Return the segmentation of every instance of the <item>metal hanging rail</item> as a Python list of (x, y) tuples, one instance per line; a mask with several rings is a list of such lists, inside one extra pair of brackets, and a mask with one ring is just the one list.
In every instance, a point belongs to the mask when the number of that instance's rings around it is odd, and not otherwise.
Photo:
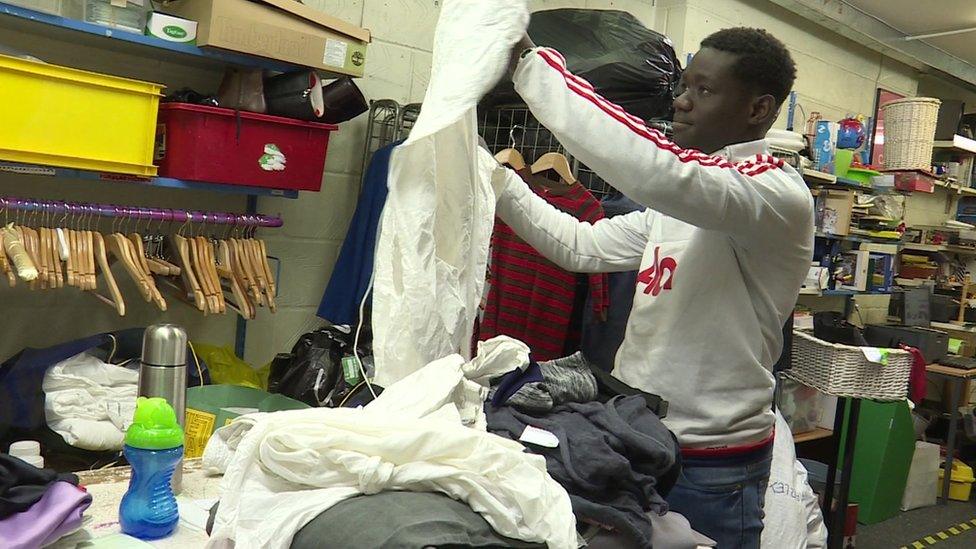
[(283, 220), (279, 217), (251, 214), (242, 214), (223, 212), (200, 211), (105, 204), (77, 203), (72, 202), (28, 199), (13, 197), (0, 197), (0, 211), (9, 210), (58, 214), (97, 216), (113, 218), (139, 219), (163, 222), (198, 223), (252, 227), (277, 228), (283, 226)]

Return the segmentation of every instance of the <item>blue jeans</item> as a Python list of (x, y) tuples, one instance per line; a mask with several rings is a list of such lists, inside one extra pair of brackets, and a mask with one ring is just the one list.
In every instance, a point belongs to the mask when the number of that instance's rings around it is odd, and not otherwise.
[(669, 494), (667, 500), (671, 509), (685, 516), (695, 530), (715, 540), (719, 549), (759, 549), (763, 524), (763, 511), (764, 497), (770, 473), (772, 445), (740, 456), (712, 458), (683, 457), (683, 468), (678, 481)]

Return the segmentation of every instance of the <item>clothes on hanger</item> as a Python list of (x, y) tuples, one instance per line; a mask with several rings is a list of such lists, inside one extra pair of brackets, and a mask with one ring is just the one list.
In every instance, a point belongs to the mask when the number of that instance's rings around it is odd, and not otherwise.
[[(578, 324), (573, 322), (574, 312), (581, 297), (577, 290), (578, 274), (566, 271), (544, 257), (530, 245), (516, 235), (512, 229), (501, 220), (496, 220), (491, 242), (490, 279), (484, 314), (479, 327), (479, 339), (488, 339), (497, 335), (508, 335), (526, 342), (532, 350), (534, 359), (540, 361), (556, 359), (578, 350), (579, 338)], [(527, 168), (517, 172), (536, 193), (561, 210), (583, 221), (594, 223), (603, 218), (603, 209), (593, 195), (582, 185), (578, 183), (553, 189), (540, 183), (541, 176), (532, 174)], [(587, 275), (589, 294), (593, 297), (589, 310), (599, 319), (606, 314), (609, 299), (606, 293), (608, 277), (604, 274)]]
[[(616, 353), (623, 341), (634, 298), (638, 270), (607, 273), (608, 308), (604, 319), (594, 313), (591, 303), (595, 299), (593, 294), (587, 295), (587, 305), (583, 310), (582, 334), (580, 348), (588, 360), (607, 372), (613, 371)], [(642, 211), (646, 209), (618, 191), (605, 197), (601, 202), (605, 217), (610, 218), (636, 211)]]
[[(356, 325), (359, 321), (359, 311), (362, 300), (368, 290), (373, 271), (379, 223), (388, 194), (388, 178), (391, 152), (403, 141), (398, 141), (377, 150), (373, 155), (364, 177), (362, 189), (355, 213), (352, 219), (330, 279), (319, 306), (317, 316), (337, 325)], [(365, 310), (369, 310), (370, 305), (368, 301)]]
[(478, 146), (476, 105), (506, 72), (514, 45), (524, 36), (530, 18), (526, 0), (449, 0), (443, 3), (434, 36), (431, 78), (420, 113), (407, 140), (392, 154), (389, 181), (389, 194), (383, 215), (376, 255), (375, 283), (373, 293), (373, 329), (377, 384), (389, 386), (435, 360), (458, 352), (469, 358), (475, 323), (483, 293), (496, 197), (491, 183), (498, 162)]
[(521, 445), (487, 433), (484, 406), (488, 380), (528, 364), (528, 348), (520, 342), (502, 337), (480, 344), (477, 356), (468, 363), (458, 354), (435, 361), (387, 388), (380, 397), (361, 409), (323, 408), (247, 415), (218, 430), (209, 441), (203, 459), (206, 468), (224, 473), (221, 504), (217, 512), (210, 547), (232, 540), (236, 548), (287, 548), (295, 534), (310, 521), (337, 503), (360, 495), (396, 490), (444, 493), (469, 504), (501, 535), (531, 542), (547, 542), (551, 548), (573, 549), (577, 547), (576, 523), (567, 492), (547, 474), (545, 459), (524, 452)]
[[(523, 440), (528, 451), (545, 457), (548, 473), (569, 492), (574, 512), (579, 520), (610, 527), (621, 532), (644, 547), (651, 547), (652, 525), (645, 513), (651, 511), (664, 514), (668, 505), (658, 491), (659, 479), (680, 468), (679, 449), (675, 437), (648, 408), (640, 396), (614, 398), (606, 403), (593, 402), (564, 404), (547, 412), (525, 413), (508, 406), (486, 411), (489, 432), (514, 440)], [(548, 431), (558, 443), (541, 445), (525, 437), (532, 429)]]

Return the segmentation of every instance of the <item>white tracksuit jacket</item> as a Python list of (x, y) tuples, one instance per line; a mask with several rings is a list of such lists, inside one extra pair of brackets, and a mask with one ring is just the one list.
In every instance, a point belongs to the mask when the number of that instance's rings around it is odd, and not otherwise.
[(769, 154), (764, 140), (731, 146), (713, 156), (680, 148), (636, 118), (596, 94), (588, 83), (568, 72), (561, 54), (541, 47), (525, 53), (514, 75), (516, 89), (541, 124), (573, 155), (617, 189), (650, 209), (588, 224), (555, 209), (535, 194), (510, 170), (496, 170), (493, 183), (499, 196), (497, 214), (538, 251), (565, 269), (578, 272), (640, 271), (625, 339), (617, 355), (614, 375), (630, 385), (661, 395), (671, 403), (665, 424), (674, 431), (684, 449), (744, 447), (768, 439), (774, 427), (772, 366), (782, 350), (782, 325), (792, 311), (813, 252), (813, 200), (800, 174)]

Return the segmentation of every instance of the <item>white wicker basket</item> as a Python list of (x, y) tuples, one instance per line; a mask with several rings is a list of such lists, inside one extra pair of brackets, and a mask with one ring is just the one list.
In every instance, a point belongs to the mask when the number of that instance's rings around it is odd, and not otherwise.
[(941, 100), (933, 98), (917, 97), (892, 101), (881, 107), (884, 118), (884, 167), (888, 170), (931, 170), (934, 139)]
[(889, 349), (887, 365), (881, 365), (868, 361), (860, 347), (829, 343), (804, 332), (794, 331), (792, 354), (792, 368), (783, 373), (787, 376), (830, 395), (886, 401), (903, 400), (907, 399), (909, 379), (914, 357), (909, 352), (898, 349)]

